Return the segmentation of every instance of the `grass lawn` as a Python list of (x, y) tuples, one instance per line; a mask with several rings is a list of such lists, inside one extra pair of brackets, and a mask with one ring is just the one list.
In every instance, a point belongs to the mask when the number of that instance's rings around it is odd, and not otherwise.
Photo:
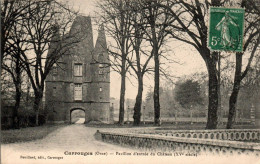
[(64, 125), (45, 125), (41, 126), (35, 127), (30, 127), (18, 129), (2, 130), (1, 133), (1, 143), (5, 144), (8, 143), (22, 142), (35, 140), (37, 139), (41, 139), (48, 135), (50, 133), (57, 129), (66, 126)]

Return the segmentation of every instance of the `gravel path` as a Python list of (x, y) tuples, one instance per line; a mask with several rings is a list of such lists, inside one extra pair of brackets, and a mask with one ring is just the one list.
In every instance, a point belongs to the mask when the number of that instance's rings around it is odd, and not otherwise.
[[(8, 144), (1, 145), (1, 157), (2, 163), (44, 163), (48, 162), (54, 163), (64, 161), (60, 163), (67, 163), (67, 160), (72, 159), (74, 162), (73, 158), (79, 159), (88, 157), (93, 156), (98, 152), (103, 153), (107, 153), (112, 152), (113, 154), (117, 152), (131, 152), (136, 150), (128, 148), (121, 147), (117, 145), (110, 144), (95, 140), (94, 135), (98, 128), (87, 127), (83, 124), (73, 124), (59, 129), (51, 133), (43, 139), (29, 142)], [(48, 155), (49, 156), (56, 156), (66, 158), (66, 162), (63, 160), (48, 160)], [(84, 155), (64, 155), (71, 152), (76, 152), (83, 153), (87, 152), (85, 157)], [(24, 158), (20, 157), (25, 155), (25, 157), (32, 156), (36, 156), (36, 160)], [(38, 159), (37, 160), (38, 156), (43, 156), (47, 159), (45, 161)]]
[(78, 118), (80, 119), (76, 122), (74, 123), (79, 124), (84, 124), (85, 120), (84, 118)]

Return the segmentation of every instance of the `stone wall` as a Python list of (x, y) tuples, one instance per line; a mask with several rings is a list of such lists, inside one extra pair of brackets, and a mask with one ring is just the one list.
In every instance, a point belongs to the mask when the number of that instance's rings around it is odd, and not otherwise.
[[(212, 139), (193, 138), (179, 137), (168, 136), (155, 134), (125, 133), (115, 132), (117, 133), (110, 132), (98, 131), (95, 135), (96, 139), (106, 142), (110, 143), (117, 144), (124, 146), (130, 146), (139, 149), (149, 151), (153, 151), (182, 152), (186, 152), (200, 154), (223, 154), (227, 155), (234, 154), (238, 155), (243, 154), (259, 156), (260, 154), (260, 144), (258, 143), (245, 142), (224, 140)], [(257, 132), (258, 139), (259, 141), (259, 129)], [(239, 134), (241, 133), (243, 131), (240, 131)]]

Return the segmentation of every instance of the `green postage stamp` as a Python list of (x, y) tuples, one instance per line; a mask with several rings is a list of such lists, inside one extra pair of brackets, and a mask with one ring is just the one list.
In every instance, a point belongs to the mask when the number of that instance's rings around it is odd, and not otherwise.
[(244, 22), (244, 16), (245, 10), (242, 8), (234, 8), (214, 7), (210, 7), (209, 16), (208, 46), (211, 51), (225, 51), (242, 52), (243, 50), (243, 42)]

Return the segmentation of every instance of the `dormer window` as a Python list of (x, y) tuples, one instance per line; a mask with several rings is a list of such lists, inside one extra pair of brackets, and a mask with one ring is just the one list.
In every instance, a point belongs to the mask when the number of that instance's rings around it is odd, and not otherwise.
[(99, 64), (99, 75), (103, 75), (104, 71), (103, 73), (103, 70), (104, 65), (103, 64)]
[(82, 76), (82, 64), (80, 63), (75, 63), (74, 66), (74, 76)]

